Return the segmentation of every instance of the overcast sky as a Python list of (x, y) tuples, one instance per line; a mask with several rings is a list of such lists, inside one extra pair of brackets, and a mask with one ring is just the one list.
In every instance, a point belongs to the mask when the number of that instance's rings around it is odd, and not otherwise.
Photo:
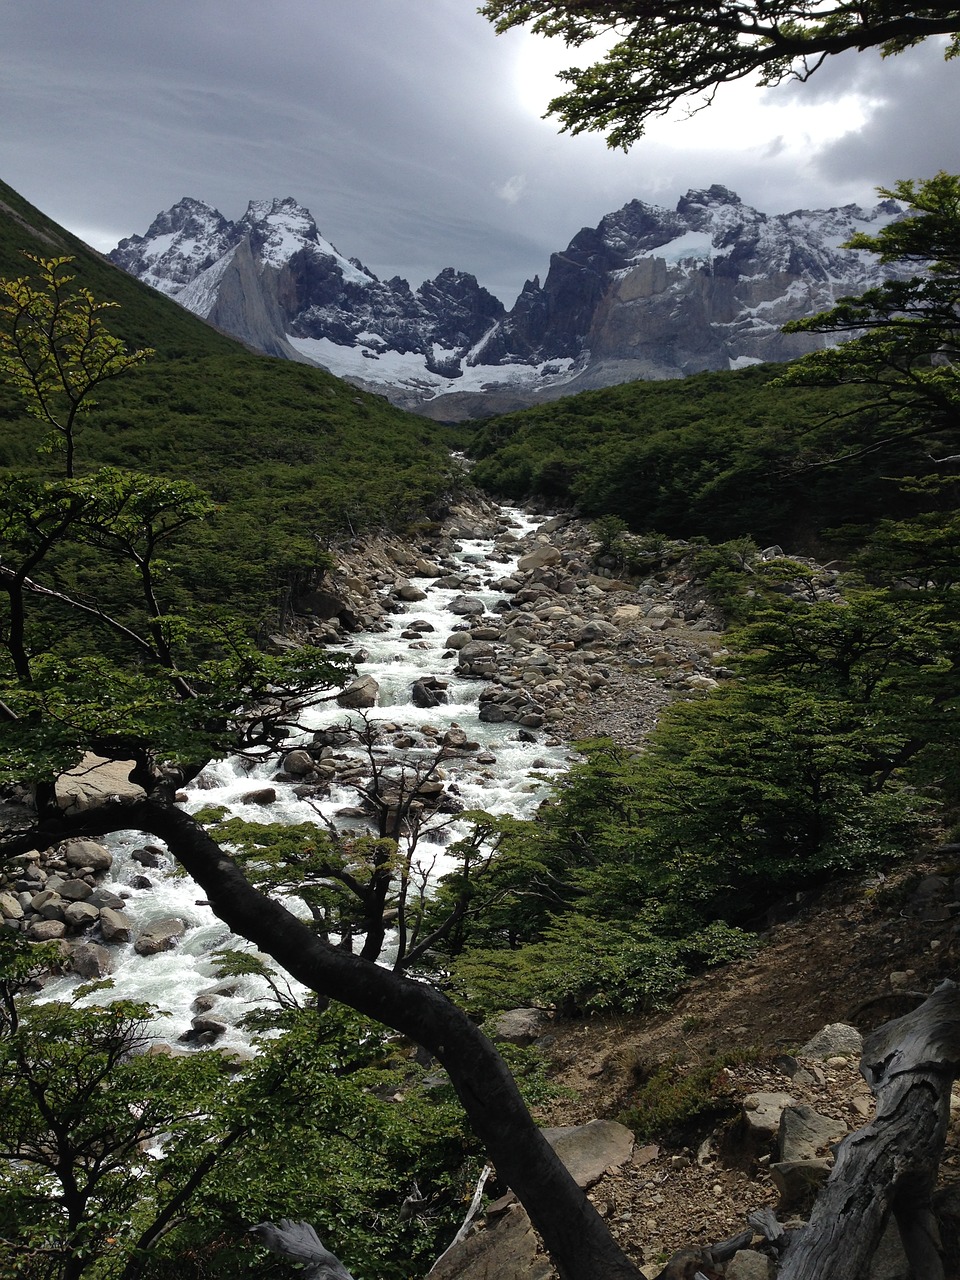
[(577, 231), (634, 198), (671, 207), (689, 188), (721, 183), (766, 213), (874, 200), (875, 186), (960, 169), (960, 62), (946, 63), (933, 43), (884, 62), (873, 52), (832, 59), (808, 84), (763, 91), (737, 85), (696, 117), (661, 121), (627, 154), (609, 151), (600, 136), (568, 137), (540, 117), (556, 88), (552, 71), (573, 61), (570, 54), (522, 31), (498, 36), (468, 0), (13, 0), (0, 0), (0, 179), (101, 251), (148, 227), (156, 214), (189, 194), (238, 219), (250, 200), (290, 195), (309, 208), (327, 239), (383, 277), (401, 274), (415, 287), (447, 265), (471, 272), (509, 305), (527, 277), (546, 274), (550, 253), (564, 248)]

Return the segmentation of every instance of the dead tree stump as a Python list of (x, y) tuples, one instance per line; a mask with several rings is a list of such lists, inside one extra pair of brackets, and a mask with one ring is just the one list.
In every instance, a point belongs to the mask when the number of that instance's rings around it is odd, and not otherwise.
[(960, 1072), (960, 991), (953, 982), (944, 982), (918, 1009), (879, 1028), (865, 1039), (861, 1071), (877, 1098), (877, 1113), (873, 1122), (845, 1139), (840, 1145), (832, 1175), (815, 1202), (810, 1221), (787, 1248), (777, 1280), (862, 1280), (891, 1213), (896, 1219), (913, 1275), (928, 1280), (944, 1280), (945, 1274), (932, 1197), (948, 1124), (951, 1085)]

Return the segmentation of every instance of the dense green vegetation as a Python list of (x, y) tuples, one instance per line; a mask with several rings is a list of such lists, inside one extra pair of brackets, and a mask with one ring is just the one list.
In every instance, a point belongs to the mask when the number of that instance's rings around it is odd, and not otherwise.
[[(559, 785), (553, 806), (539, 821), (485, 833), (499, 846), (491, 875), (468, 891), (491, 896), (453, 960), (463, 991), (482, 1006), (502, 999), (555, 1001), (571, 1009), (638, 1007), (668, 998), (693, 963), (734, 952), (777, 899), (848, 871), (877, 870), (957, 819), (960, 795), (957, 741), (960, 540), (956, 507), (960, 400), (955, 367), (960, 289), (960, 179), (941, 174), (924, 183), (903, 182), (884, 194), (905, 201), (913, 214), (853, 243), (883, 258), (933, 267), (908, 281), (888, 283), (792, 328), (856, 336), (784, 369), (764, 368), (596, 392), (492, 421), (478, 434), (475, 477), (492, 489), (575, 503), (596, 520), (600, 550), (622, 571), (652, 572), (681, 557), (683, 575), (704, 584), (735, 625), (725, 638), (736, 679), (667, 711), (641, 754), (609, 741), (584, 745), (585, 758)], [(824, 595), (815, 569), (783, 558), (762, 561), (755, 542), (841, 546), (846, 562), (839, 595)], [(475, 849), (464, 849), (464, 874), (446, 890), (465, 893)]]
[[(449, 1086), (423, 1087), (425, 1073), (376, 1025), (339, 1006), (262, 1011), (259, 1022), (276, 1027), (241, 1076), (217, 1050), (174, 1055), (148, 1053), (151, 1006), (124, 1001), (93, 1008), (58, 1001), (40, 1005), (23, 1000), (22, 989), (57, 949), (35, 947), (28, 956), (7, 930), (0, 931), (0, 1262), (5, 1277), (101, 1277), (250, 1276), (255, 1252), (246, 1232), (252, 1223), (285, 1216), (292, 1205), (352, 1260), (358, 1280), (399, 1280), (429, 1267), (443, 1238), (456, 1230), (464, 1191), (479, 1169), (478, 1153)], [(417, 1212), (403, 1209), (409, 1195)]]
[[(34, 968), (59, 961), (18, 932), (0, 931), (0, 1254), (5, 1272), (28, 1280), (130, 1280), (139, 1275), (271, 1274), (242, 1232), (254, 1217), (299, 1212), (328, 1225), (360, 1280), (423, 1269), (449, 1238), (473, 1147), (451, 1102), (453, 1091), (502, 1176), (523, 1193), (546, 1238), (576, 1256), (623, 1259), (601, 1220), (532, 1121), (514, 1075), (470, 1019), (430, 986), (376, 965), (384, 938), (383, 895), (405, 864), (395, 847), (335, 848), (314, 873), (356, 884), (362, 899), (382, 904), (376, 946), (332, 946), (319, 921), (308, 925), (254, 887), (203, 823), (175, 806), (176, 788), (217, 755), (275, 750), (299, 728), (303, 706), (345, 680), (349, 665), (310, 646), (269, 657), (252, 643), (243, 586), (263, 613), (249, 547), (238, 550), (247, 582), (231, 593), (196, 569), (201, 529), (214, 523), (213, 503), (193, 479), (215, 474), (219, 497), (245, 537), (250, 516), (283, 538), (283, 499), (303, 522), (311, 559), (285, 567), (286, 587), (325, 567), (324, 524), (303, 500), (304, 478), (336, 482), (331, 503), (345, 492), (341, 522), (348, 530), (425, 516), (450, 483), (437, 432), (308, 371), (285, 368), (262, 401), (276, 431), (283, 387), (309, 391), (290, 398), (296, 421), (308, 410), (311, 440), (320, 416), (330, 425), (330, 448), (309, 467), (284, 459), (271, 471), (250, 455), (206, 452), (217, 429), (244, 441), (246, 408), (260, 395), (256, 376), (242, 383), (243, 400), (221, 415), (212, 360), (197, 363), (199, 384), (186, 400), (176, 372), (166, 394), (191, 427), (191, 453), (155, 474), (157, 446), (143, 471), (103, 464), (106, 411), (114, 371), (132, 384), (138, 368), (101, 329), (102, 301), (67, 275), (72, 259), (34, 256), (38, 283), (1, 287), (0, 371), (23, 403), (22, 425), (43, 424), (31, 439), (47, 460), (6, 467), (0, 503), (0, 786), (30, 790), (32, 815), (23, 828), (0, 834), (3, 860), (60, 844), (66, 836), (136, 829), (162, 838), (231, 928), (251, 940), (317, 997), (299, 1008), (280, 980), (281, 1031), (230, 1089), (219, 1056), (161, 1063), (143, 1051), (148, 1008), (120, 1001), (90, 1011), (23, 998)], [(54, 782), (89, 752), (122, 763), (145, 797), (127, 802), (111, 797), (90, 812), (61, 809)], [(435, 1055), (449, 1074), (422, 1086), (412, 1065), (396, 1073), (384, 1023)], [(357, 413), (317, 410), (317, 387), (349, 397)], [(115, 421), (122, 433), (142, 402), (136, 395)], [(247, 447), (264, 453), (276, 438), (264, 429)], [(247, 373), (248, 356), (219, 370)], [(351, 435), (350, 421), (370, 428)]]
[(538, 497), (559, 505), (574, 505), (585, 517), (619, 516), (633, 532), (657, 532), (675, 538), (702, 537), (716, 543), (747, 535), (762, 545), (779, 542), (795, 551), (822, 549), (826, 530), (910, 511), (916, 504), (895, 479), (904, 472), (924, 476), (935, 470), (927, 453), (928, 441), (905, 440), (883, 454), (863, 456), (854, 467), (828, 467), (815, 465), (857, 446), (882, 418), (859, 387), (784, 387), (782, 367), (766, 365), (728, 373), (704, 373), (679, 381), (629, 384), (581, 394), (483, 423), (469, 449), (476, 462), (471, 477), (483, 488), (515, 498)]
[[(606, 739), (581, 744), (583, 759), (565, 775), (536, 822), (486, 822), (459, 851), (464, 870), (446, 881), (434, 909), (448, 908), (450, 896), (465, 895), (474, 911), (444, 948), (463, 997), (480, 1009), (530, 1003), (557, 1006), (570, 1014), (655, 1007), (668, 1003), (693, 969), (750, 952), (771, 908), (838, 875), (879, 871), (918, 848), (960, 805), (960, 753), (952, 729), (959, 694), (957, 604), (950, 593), (850, 587), (846, 599), (814, 602), (781, 595), (782, 575), (767, 577), (746, 558), (738, 575), (747, 621), (725, 637), (737, 678), (668, 709), (641, 752)], [(493, 859), (485, 875), (475, 873), (485, 855)], [(728, 563), (724, 577), (727, 590), (734, 571)]]

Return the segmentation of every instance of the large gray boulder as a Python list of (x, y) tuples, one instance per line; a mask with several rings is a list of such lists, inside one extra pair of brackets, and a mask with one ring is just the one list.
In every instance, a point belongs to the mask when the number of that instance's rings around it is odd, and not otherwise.
[(775, 1269), (772, 1260), (765, 1255), (753, 1250), (739, 1250), (726, 1266), (724, 1274), (726, 1280), (773, 1280)]
[(471, 596), (461, 595), (454, 598), (448, 606), (450, 612), (460, 616), (479, 616), (485, 613), (485, 606), (481, 600)]
[(43, 942), (57, 940), (65, 936), (67, 927), (64, 921), (39, 919), (32, 922), (27, 929), (27, 936), (34, 941)]
[(492, 1028), (492, 1036), (494, 1040), (528, 1047), (545, 1034), (551, 1025), (549, 1016), (541, 1010), (530, 1008), (519, 1008), (506, 1011), (497, 1017)]
[(177, 917), (164, 917), (147, 924), (141, 932), (134, 946), (136, 953), (142, 956), (149, 956), (173, 949), (179, 939), (185, 932), (185, 924)]
[(518, 1202), (512, 1202), (501, 1212), (490, 1218), (485, 1226), (457, 1244), (441, 1257), (428, 1274), (427, 1280), (547, 1280), (555, 1274), (549, 1262), (538, 1250), (537, 1237), (526, 1213)]
[(107, 847), (96, 841), (84, 839), (73, 839), (66, 842), (63, 847), (64, 858), (69, 867), (88, 868), (94, 872), (107, 871), (112, 867), (113, 858), (111, 853)]
[(116, 944), (124, 944), (131, 941), (133, 930), (133, 922), (130, 916), (121, 910), (108, 907), (103, 907), (100, 912), (100, 925), (102, 935), (105, 941)]
[(0, 919), (12, 921), (19, 921), (23, 919), (24, 915), (24, 911), (22, 906), (14, 894), (7, 892), (0, 892)]
[(304, 776), (314, 771), (315, 763), (310, 753), (300, 747), (286, 753), (282, 762), (282, 769), (287, 773), (297, 776)]
[(739, 1127), (737, 1135), (741, 1158), (745, 1164), (770, 1154), (775, 1140), (779, 1133), (782, 1114), (786, 1108), (795, 1105), (796, 1100), (790, 1093), (775, 1091), (759, 1091), (748, 1095), (744, 1098)]
[(93, 927), (98, 922), (100, 913), (97, 908), (83, 901), (74, 901), (64, 908), (63, 920), (72, 931), (80, 932)]
[(591, 1186), (611, 1167), (619, 1167), (629, 1159), (633, 1151), (634, 1135), (629, 1129), (615, 1121), (597, 1119), (575, 1127), (545, 1128), (543, 1133), (578, 1184), (584, 1188)]
[(93, 942), (85, 942), (72, 946), (69, 955), (69, 966), (79, 977), (89, 980), (99, 979), (110, 973), (113, 967), (113, 959), (108, 949)]
[[(537, 1239), (526, 1213), (511, 1195), (489, 1209), (486, 1222), (442, 1256), (428, 1274), (427, 1280), (548, 1280), (554, 1273), (547, 1259), (538, 1250)], [(623, 1126), (611, 1121), (594, 1120), (582, 1126), (544, 1129), (543, 1133), (581, 1187), (588, 1187), (598, 1180), (609, 1167), (623, 1165), (632, 1155), (633, 1134)]]
[(358, 678), (349, 685), (337, 696), (336, 701), (340, 706), (350, 709), (367, 709), (375, 706), (379, 692), (379, 684), (372, 676), (366, 675)]
[(145, 798), (145, 792), (142, 787), (130, 781), (130, 774), (135, 766), (133, 760), (121, 761), (109, 760), (91, 753), (86, 753), (79, 764), (59, 777), (55, 785), (55, 795), (60, 808), (68, 812), (78, 812), (97, 807), (112, 798), (127, 800), (137, 800)]
[(559, 549), (549, 544), (542, 544), (520, 558), (518, 562), (518, 568), (521, 572), (525, 572), (561, 564), (562, 555)]
[(781, 1114), (779, 1132), (779, 1160), (787, 1162), (792, 1162), (815, 1159), (825, 1153), (830, 1144), (845, 1136), (848, 1131), (847, 1125), (841, 1120), (822, 1115), (805, 1103), (785, 1108)]
[(859, 1030), (847, 1024), (836, 1023), (826, 1025), (798, 1051), (802, 1057), (825, 1059), (834, 1056), (860, 1057), (863, 1050), (863, 1040)]

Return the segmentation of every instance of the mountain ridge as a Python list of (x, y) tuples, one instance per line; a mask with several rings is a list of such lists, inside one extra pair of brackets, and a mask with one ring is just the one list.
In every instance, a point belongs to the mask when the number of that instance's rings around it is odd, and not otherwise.
[(856, 205), (769, 215), (752, 208), (726, 187), (716, 184), (687, 192), (672, 210), (633, 200), (575, 235), (565, 250), (552, 254), (546, 277), (529, 279), (510, 311), (469, 273), (449, 266), (414, 290), (399, 275), (385, 281), (325, 240), (310, 212), (291, 196), (251, 202), (237, 223), (195, 198), (185, 197), (157, 217), (144, 235), (128, 236), (108, 255), (111, 261), (227, 332), (269, 354), (311, 363), (426, 416), (454, 420), (501, 412), (576, 392), (640, 378), (657, 380), (754, 363), (790, 360), (823, 343), (817, 335), (783, 335), (782, 324), (830, 307), (841, 296), (859, 293), (892, 274), (869, 253), (841, 247), (856, 230), (876, 230), (900, 214), (900, 206), (888, 199), (868, 211)]

